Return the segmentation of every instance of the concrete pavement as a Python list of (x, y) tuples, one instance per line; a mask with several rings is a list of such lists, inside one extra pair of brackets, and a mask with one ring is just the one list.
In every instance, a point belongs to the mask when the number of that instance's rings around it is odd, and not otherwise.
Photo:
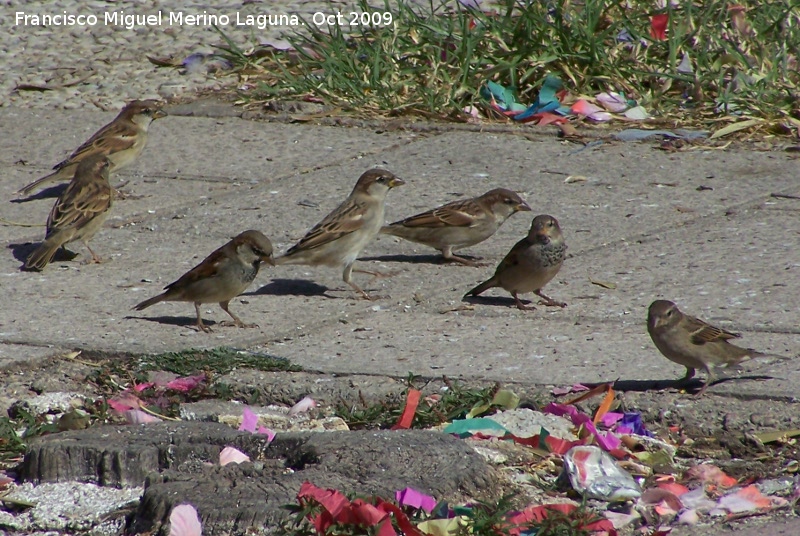
[[(424, 133), (246, 121), (239, 118), (167, 117), (153, 124), (149, 144), (137, 165), (111, 177), (135, 197), (116, 202), (105, 228), (91, 243), (106, 264), (81, 265), (87, 253), (79, 243), (70, 248), (81, 255), (71, 262), (55, 262), (42, 273), (20, 272), (22, 261), (43, 236), (45, 228), (10, 225), (6, 222), (44, 224), (53, 198), (9, 203), (14, 191), (43, 174), (115, 114), (1, 108), (0, 129), (15, 132), (0, 149), (6, 179), (0, 183), (3, 253), (0, 263), (4, 307), (0, 308), (0, 365), (73, 348), (149, 352), (224, 346), (265, 349), (310, 369), (333, 372), (440, 375), (549, 384), (622, 380), (661, 380), (682, 377), (684, 370), (660, 356), (643, 327), (648, 304), (659, 297), (676, 301), (684, 311), (743, 334), (742, 344), (787, 357), (800, 354), (796, 306), (800, 299), (796, 282), (800, 264), (799, 200), (770, 194), (800, 195), (797, 157), (783, 152), (694, 150), (674, 154), (658, 150), (655, 143), (629, 144), (608, 141), (590, 148), (559, 140), (546, 130), (532, 140), (518, 135), (459, 131)], [(387, 218), (391, 221), (452, 200), (502, 186), (520, 191), (535, 211), (515, 215), (489, 240), (463, 252), (482, 257), (491, 265), (480, 269), (437, 263), (435, 251), (391, 237), (381, 237), (366, 249), (356, 267), (395, 274), (378, 280), (357, 273), (354, 280), (380, 299), (367, 303), (343, 285), (340, 271), (322, 267), (265, 267), (247, 293), (231, 302), (232, 311), (261, 327), (247, 330), (216, 326), (212, 335), (193, 331), (194, 309), (190, 303), (162, 303), (139, 313), (130, 307), (156, 293), (238, 232), (252, 227), (265, 233), (281, 253), (347, 196), (360, 172), (383, 164), (408, 182), (388, 195)], [(570, 305), (562, 310), (517, 311), (505, 292), (496, 288), (470, 303), (460, 301), (465, 291), (489, 276), (508, 249), (527, 232), (532, 215), (550, 213), (561, 221), (571, 256), (545, 293)], [(740, 379), (715, 386), (708, 393), (795, 400), (800, 382), (799, 361), (787, 360), (764, 364), (754, 373), (775, 378), (762, 381)], [(216, 305), (202, 307), (210, 325), (227, 317)], [(586, 181), (564, 182), (567, 176), (583, 176)]]

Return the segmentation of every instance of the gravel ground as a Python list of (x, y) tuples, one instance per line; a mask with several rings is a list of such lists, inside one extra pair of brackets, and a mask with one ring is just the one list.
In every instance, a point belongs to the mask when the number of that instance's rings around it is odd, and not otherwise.
[[(256, 44), (278, 39), (283, 35), (303, 29), (302, 23), (293, 26), (292, 16), (318, 21), (341, 12), (343, 26), (348, 26), (351, 12), (358, 11), (354, 2), (308, 0), (223, 2), (163, 0), (145, 3), (129, 0), (111, 2), (98, 0), (84, 1), (69, 0), (43, 1), (0, 0), (0, 18), (3, 30), (0, 34), (0, 71), (12, 75), (0, 77), (0, 106), (47, 108), (96, 108), (115, 111), (130, 99), (188, 97), (198, 90), (212, 90), (236, 82), (230, 75), (214, 73), (215, 63), (202, 63), (189, 70), (158, 67), (150, 62), (147, 57), (184, 59), (193, 54), (209, 54), (225, 42), (212, 26), (215, 21), (229, 38), (246, 50)], [(69, 17), (74, 24), (42, 24), (45, 16)], [(17, 89), (21, 85), (54, 88), (49, 90)], [(142, 18), (155, 17), (161, 13), (160, 24)]]

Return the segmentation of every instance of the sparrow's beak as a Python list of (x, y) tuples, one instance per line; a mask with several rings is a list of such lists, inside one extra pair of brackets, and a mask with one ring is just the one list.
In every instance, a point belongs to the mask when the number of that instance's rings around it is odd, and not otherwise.
[(405, 181), (399, 178), (395, 177), (390, 180), (388, 184), (389, 187), (392, 188), (404, 185)]
[(651, 329), (655, 329), (659, 327), (660, 326), (662, 322), (661, 323), (662, 318), (658, 316), (653, 315), (648, 317), (648, 325), (649, 325)]
[(272, 266), (275, 266), (274, 256), (271, 253), (270, 255), (261, 257), (262, 261), (263, 261)]
[(518, 211), (531, 211), (532, 209), (525, 201), (521, 201), (521, 203), (517, 204), (516, 209)]
[(159, 118), (166, 117), (168, 114), (159, 108), (158, 110), (154, 111), (152, 116), (154, 120)]

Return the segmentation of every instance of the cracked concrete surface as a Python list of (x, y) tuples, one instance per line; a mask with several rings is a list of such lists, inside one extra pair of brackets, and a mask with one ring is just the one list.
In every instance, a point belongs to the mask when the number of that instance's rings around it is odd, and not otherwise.
[[(248, 121), (236, 118), (169, 117), (154, 123), (149, 144), (138, 164), (111, 178), (133, 197), (116, 202), (106, 226), (91, 243), (108, 263), (84, 266), (85, 251), (76, 243), (76, 260), (51, 264), (43, 273), (20, 272), (21, 261), (42, 237), (44, 228), (3, 224), (4, 254), (0, 261), (5, 306), (0, 311), (0, 363), (30, 359), (72, 348), (149, 352), (220, 346), (265, 348), (304, 367), (330, 372), (442, 375), (551, 384), (615, 380), (661, 380), (680, 377), (684, 370), (660, 356), (643, 328), (647, 305), (657, 297), (675, 300), (684, 311), (743, 333), (742, 344), (787, 357), (800, 353), (795, 305), (800, 299), (796, 278), (800, 267), (799, 200), (770, 194), (799, 194), (796, 156), (783, 152), (696, 150), (670, 154), (650, 145), (606, 141), (589, 149), (545, 135), (532, 139), (505, 133), (384, 131)], [(388, 195), (387, 218), (391, 221), (452, 200), (502, 186), (520, 191), (535, 211), (514, 215), (492, 239), (464, 251), (490, 264), (482, 269), (441, 264), (434, 250), (383, 235), (365, 250), (357, 267), (393, 274), (382, 279), (355, 273), (355, 280), (380, 298), (374, 302), (359, 300), (343, 283), (337, 269), (294, 266), (264, 268), (251, 288), (230, 305), (239, 316), (261, 327), (247, 330), (217, 326), (212, 334), (194, 332), (192, 304), (166, 302), (139, 313), (130, 308), (175, 279), (232, 236), (251, 227), (266, 233), (281, 253), (345, 197), (362, 171), (375, 165), (386, 166), (408, 182)], [(465, 291), (489, 276), (508, 249), (525, 234), (532, 216), (546, 212), (560, 219), (571, 257), (545, 292), (570, 304), (563, 310), (518, 311), (498, 288), (469, 303), (460, 301)], [(12, 200), (14, 191), (44, 173), (114, 115), (87, 111), (28, 110), (1, 108), (0, 122), (18, 129), (0, 151), (6, 173), (0, 195)], [(800, 376), (796, 359), (760, 365), (754, 375), (773, 379), (738, 379), (711, 388), (713, 394), (795, 399)], [(2, 217), (7, 222), (43, 224), (54, 199), (40, 195), (26, 202), (5, 202)], [(216, 304), (202, 307), (209, 324), (225, 319)]]

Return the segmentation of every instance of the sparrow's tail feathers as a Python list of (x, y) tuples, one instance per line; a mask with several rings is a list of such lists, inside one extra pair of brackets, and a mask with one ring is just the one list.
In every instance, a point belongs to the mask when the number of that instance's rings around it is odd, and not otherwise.
[(59, 242), (52, 240), (45, 240), (27, 259), (24, 266), (25, 270), (35, 270), (40, 271), (44, 269), (46, 265), (51, 262), (55, 254), (61, 245)]
[(60, 170), (40, 178), (24, 187), (16, 192), (16, 194), (21, 195), (28, 195), (39, 189), (42, 185), (59, 180), (61, 177), (61, 172)]
[(494, 278), (490, 278), (490, 279), (478, 285), (466, 293), (463, 297), (472, 296), (477, 296), (490, 288), (497, 286), (497, 284)]
[(136, 305), (133, 309), (139, 311), (140, 311), (149, 307), (164, 300), (166, 296), (166, 292), (158, 295), (144, 301)]

